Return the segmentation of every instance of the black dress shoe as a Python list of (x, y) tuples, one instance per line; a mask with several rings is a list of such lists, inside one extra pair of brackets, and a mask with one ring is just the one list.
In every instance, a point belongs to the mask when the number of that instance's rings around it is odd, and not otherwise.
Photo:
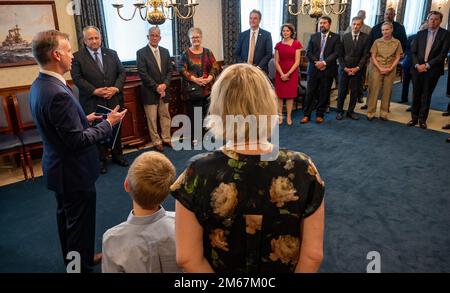
[(445, 125), (441, 128), (445, 130), (449, 130), (450, 128), (450, 123)]
[(417, 125), (418, 121), (412, 120), (410, 120), (407, 124), (407, 126), (411, 127)]
[(360, 109), (363, 110), (367, 110), (368, 109), (368, 105), (363, 105), (363, 107), (362, 105)]
[(406, 112), (411, 112), (412, 111), (412, 107), (408, 107), (406, 110)]
[(347, 114), (346, 116), (351, 119), (354, 120), (359, 120), (359, 118), (356, 114), (352, 113), (347, 113)]
[(104, 161), (102, 161), (100, 167), (100, 174), (106, 174), (107, 172), (107, 163)]
[(340, 113), (339, 112), (336, 116), (337, 121), (338, 120), (342, 120), (343, 119), (343, 115)]
[(421, 129), (427, 129), (427, 125), (426, 122), (419, 122), (419, 125)]
[(118, 158), (113, 158), (112, 161), (118, 165), (124, 167), (125, 167), (129, 166), (129, 162), (127, 161), (122, 157), (116, 157)]
[(450, 112), (445, 112), (441, 115), (443, 116), (447, 117), (445, 116), (450, 116)]

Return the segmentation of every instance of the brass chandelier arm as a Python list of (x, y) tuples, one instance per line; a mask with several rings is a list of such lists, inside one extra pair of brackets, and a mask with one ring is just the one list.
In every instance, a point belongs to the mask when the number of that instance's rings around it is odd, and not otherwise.
[(148, 10), (149, 8), (147, 7), (149, 6), (145, 7), (145, 14), (143, 16), (142, 14), (142, 10), (144, 7), (136, 7), (136, 11), (137, 9), (139, 10), (139, 14), (142, 20), (146, 21), (147, 20)]
[[(317, 15), (330, 15), (332, 14), (339, 15), (344, 13), (348, 5), (347, 1), (340, 0), (336, 1), (324, 0), (309, 0), (311, 1), (298, 0), (296, 5), (292, 2), (294, 1), (289, 1), (288, 6), (288, 10), (291, 15), (297, 16), (301, 14), (305, 15), (309, 15), (312, 17), (317, 18)], [(337, 9), (333, 7), (337, 4)], [(296, 6), (297, 10), (298, 11), (294, 11)]]
[[(304, 4), (302, 1), (302, 4), (299, 4), (296, 12), (293, 11), (293, 6), (294, 8), (295, 4), (288, 4), (288, 10), (290, 14), (297, 16), (301, 14), (306, 15), (307, 15), (311, 8), (311, 4)], [(298, 0), (300, 1), (302, 0)]]
[[(183, 4), (183, 6), (187, 8), (187, 12), (183, 15), (179, 8), (179, 4), (174, 0), (156, 0), (150, 1), (151, 0), (143, 2), (141, 1), (134, 4), (135, 9), (131, 18), (126, 18), (121, 15), (120, 10), (125, 5), (117, 3), (112, 5), (117, 11), (118, 16), (123, 20), (128, 21), (132, 20), (136, 15), (137, 10), (139, 10), (139, 14), (141, 19), (148, 22), (152, 24), (160, 25), (167, 19), (171, 20), (177, 18), (184, 20), (190, 19), (194, 16), (195, 12), (195, 6), (200, 5), (195, 1), (189, 1), (188, 4)], [(142, 9), (146, 8), (145, 9), (145, 13), (144, 15)]]
[(176, 16), (179, 18), (184, 20), (189, 19), (193, 17), (195, 13), (195, 6), (197, 5), (183, 5), (188, 8), (188, 11), (186, 15), (183, 15), (180, 11), (176, 5), (174, 7), (173, 5), (173, 10)]
[[(325, 14), (329, 15), (332, 14), (340, 15), (344, 13), (346, 9), (347, 4), (338, 3), (338, 10), (336, 11), (333, 6), (333, 4), (324, 4), (323, 11), (324, 9)], [(330, 10), (331, 11), (327, 11), (326, 5), (327, 6), (329, 6)]]
[(113, 4), (113, 7), (116, 8), (118, 16), (123, 20), (126, 21), (130, 21), (134, 18), (136, 13), (138, 9), (136, 7), (135, 9), (132, 16), (130, 17), (132, 18), (127, 18), (123, 17), (120, 13), (120, 9), (123, 8), (124, 5), (122, 4)]

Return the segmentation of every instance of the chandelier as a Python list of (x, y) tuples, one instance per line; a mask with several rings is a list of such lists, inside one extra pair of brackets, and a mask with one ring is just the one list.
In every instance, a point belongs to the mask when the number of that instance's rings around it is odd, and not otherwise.
[[(153, 25), (162, 25), (167, 19), (171, 20), (175, 17), (182, 19), (189, 19), (193, 17), (195, 13), (195, 7), (198, 5), (197, 0), (187, 0), (187, 4), (181, 4), (177, 3), (177, 0), (149, 0), (145, 1), (139, 0), (133, 4), (135, 8), (133, 14), (130, 18), (124, 18), (120, 13), (120, 9), (125, 6), (119, 1), (112, 5), (117, 11), (118, 16), (123, 20), (128, 21), (132, 20), (135, 16), (137, 11), (139, 11), (139, 14), (142, 20), (147, 21)], [(184, 6), (187, 11), (184, 15), (180, 10), (180, 6)], [(142, 10), (145, 10), (145, 14), (143, 14)]]
[(324, 15), (336, 14), (338, 15), (344, 13), (348, 5), (348, 1), (346, 0), (298, 0), (296, 11), (295, 13), (293, 7), (296, 6), (293, 2), (293, 0), (289, 0), (288, 5), (288, 9), (289, 13), (296, 16), (301, 14), (308, 15), (313, 18), (317, 19)]

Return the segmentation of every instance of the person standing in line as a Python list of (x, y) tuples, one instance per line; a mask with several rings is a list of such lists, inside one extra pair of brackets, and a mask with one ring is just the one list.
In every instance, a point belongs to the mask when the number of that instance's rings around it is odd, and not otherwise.
[(408, 122), (408, 126), (414, 126), (419, 123), (420, 128), (427, 129), (427, 121), (433, 92), (439, 80), (440, 76), (444, 75), (444, 65), (450, 46), (450, 39), (448, 31), (440, 27), (444, 15), (438, 11), (431, 11), (428, 17), (428, 30), (419, 31), (416, 39), (413, 43), (411, 48), (412, 62), (412, 66), (411, 70), (413, 85), (413, 102), (411, 114), (411, 121)]
[(330, 97), (333, 80), (337, 74), (337, 61), (340, 42), (340, 37), (336, 34), (330, 31), (331, 22), (331, 18), (327, 16), (323, 16), (319, 20), (320, 31), (310, 37), (307, 49), (306, 55), (309, 61), (308, 70), (308, 79), (306, 96), (305, 101), (304, 116), (300, 123), (304, 124), (310, 121), (311, 114), (316, 104), (316, 99), (318, 100), (316, 112), (316, 122), (320, 124), (324, 122), (324, 116)]
[(250, 29), (240, 33), (238, 38), (238, 42), (235, 51), (235, 55), (237, 59), (237, 63), (248, 63), (256, 66), (268, 74), (268, 64), (272, 56), (272, 50), (273, 46), (271, 34), (267, 31), (261, 28), (260, 29), (260, 24), (262, 16), (261, 12), (257, 10), (251, 10), (249, 18)]
[(295, 27), (291, 24), (288, 23), (281, 26), (281, 31), (282, 41), (276, 44), (275, 49), (275, 66), (276, 70), (275, 79), (275, 88), (278, 99), (279, 124), (282, 124), (283, 120), (282, 112), (283, 106), (283, 100), (286, 100), (287, 118), (287, 124), (288, 126), (292, 125), (292, 120), (291, 115), (293, 107), (294, 99), (297, 98), (298, 92), (298, 75), (299, 77), (298, 69), (300, 62), (300, 51), (302, 47), (301, 43), (295, 39)]
[[(401, 42), (402, 49), (404, 53), (407, 48), (407, 37), (405, 27), (400, 23), (395, 21), (396, 13), (395, 9), (391, 7), (388, 7), (385, 12), (384, 19), (382, 22), (374, 26), (370, 34), (370, 46), (372, 46), (375, 41), (383, 37), (382, 28), (385, 22), (390, 22), (393, 26), (393, 37)], [(361, 109), (364, 110), (368, 109), (368, 98), (366, 104), (362, 106)]]
[(215, 79), (219, 75), (220, 68), (211, 50), (202, 46), (202, 32), (200, 28), (194, 27), (188, 31), (191, 47), (185, 50), (182, 55), (180, 64), (181, 68), (180, 71), (185, 81), (190, 85), (197, 85), (199, 89), (199, 93), (185, 93), (187, 96), (187, 110), (191, 123), (191, 141), (194, 146), (200, 142), (202, 133), (197, 133), (195, 130), (195, 108), (201, 108), (201, 119), (202, 123), (201, 127), (203, 130), (203, 121), (208, 111), (210, 94), (212, 85)]
[(363, 79), (362, 78), (362, 69), (367, 64), (369, 47), (369, 36), (360, 30), (363, 23), (362, 19), (358, 17), (354, 17), (352, 20), (352, 31), (344, 35), (342, 39), (342, 45), (340, 46), (339, 61), (340, 70), (338, 102), (336, 120), (342, 120), (344, 111), (343, 108), (349, 87), (351, 92), (350, 99), (350, 103), (347, 112), (347, 117), (357, 121), (358, 117), (354, 112), (355, 107), (358, 99), (362, 94), (361, 92)]
[[(141, 92), (152, 146), (159, 152), (164, 152), (163, 143), (172, 148), (171, 139), (171, 119), (169, 111), (170, 93), (169, 87), (172, 75), (172, 65), (170, 59), (170, 52), (165, 48), (158, 45), (161, 40), (161, 33), (159, 28), (155, 26), (149, 29), (148, 36), (149, 44), (141, 49), (137, 51), (137, 64), (138, 72), (142, 81)], [(161, 137), (158, 132), (157, 119), (159, 115), (161, 131)]]
[(382, 121), (386, 121), (388, 116), (393, 83), (395, 78), (397, 64), (398, 64), (403, 53), (401, 42), (393, 37), (393, 26), (391, 22), (385, 22), (382, 27), (383, 37), (374, 42), (370, 51), (371, 57), (370, 76), (367, 117), (370, 122), (375, 118), (379, 93), (382, 91), (380, 114), (380, 118)]
[[(100, 31), (97, 27), (89, 26), (83, 29), (83, 35), (85, 47), (74, 53), (73, 65), (71, 71), (71, 75), (74, 83), (79, 89), (80, 97), (80, 102), (86, 114), (96, 111), (98, 105), (104, 106), (110, 109), (114, 108), (118, 105), (123, 108), (123, 89), (126, 77), (125, 70), (116, 52), (102, 46)], [(119, 133), (115, 142), (111, 149), (112, 161), (118, 165), (126, 168), (129, 164), (123, 156), (121, 137), (121, 133), (119, 128)], [(107, 173), (107, 164), (109, 147), (103, 143), (99, 143), (98, 146), (101, 165), (100, 170), (101, 175)]]

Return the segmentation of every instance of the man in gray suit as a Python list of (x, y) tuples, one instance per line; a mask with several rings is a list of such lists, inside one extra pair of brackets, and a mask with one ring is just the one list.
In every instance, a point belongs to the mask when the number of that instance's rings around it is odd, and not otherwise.
[[(139, 74), (143, 84), (141, 90), (145, 112), (147, 117), (147, 122), (152, 143), (156, 150), (163, 152), (163, 143), (171, 147), (171, 136), (170, 132), (171, 122), (169, 111), (170, 92), (169, 88), (172, 72), (172, 66), (169, 51), (165, 48), (158, 46), (161, 39), (160, 30), (158, 27), (150, 27), (148, 36), (149, 44), (137, 52), (137, 66)], [(158, 133), (157, 128), (157, 120), (158, 114), (160, 119), (161, 133), (161, 138)]]
[(337, 113), (336, 120), (343, 120), (343, 108), (346, 97), (348, 93), (349, 85), (351, 90), (350, 103), (347, 112), (347, 117), (358, 121), (358, 117), (354, 114), (354, 110), (358, 97), (362, 95), (361, 91), (363, 78), (362, 76), (363, 70), (361, 70), (365, 67), (369, 54), (369, 35), (362, 32), (361, 29), (364, 21), (359, 17), (354, 17), (352, 20), (352, 31), (343, 35), (342, 40), (342, 46), (339, 47), (339, 57), (338, 59), (340, 67), (339, 73), (340, 73), (339, 93), (338, 98)]

